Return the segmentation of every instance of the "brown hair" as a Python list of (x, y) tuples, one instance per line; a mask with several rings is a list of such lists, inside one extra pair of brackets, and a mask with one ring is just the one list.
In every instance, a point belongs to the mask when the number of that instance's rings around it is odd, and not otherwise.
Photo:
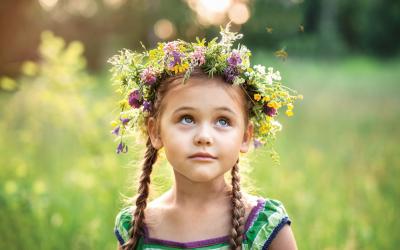
[[(153, 147), (149, 136), (146, 142), (146, 148), (139, 181), (138, 193), (136, 197), (136, 209), (133, 211), (131, 224), (133, 225), (129, 232), (130, 238), (123, 246), (123, 250), (134, 250), (140, 237), (144, 235), (143, 225), (144, 217), (144, 211), (147, 205), (147, 200), (149, 195), (150, 177), (153, 169), (153, 165), (156, 161), (158, 156), (158, 150)], [(241, 192), (239, 168), (239, 159), (238, 158), (231, 170), (231, 180), (232, 190), (228, 193), (231, 197), (232, 210), (232, 227), (229, 240), (230, 248), (235, 250), (242, 249), (241, 245), (242, 245), (244, 230), (244, 220), (245, 210)], [(177, 83), (180, 84), (183, 76), (182, 74), (165, 78), (157, 88), (155, 100), (152, 106), (150, 114), (145, 120), (145, 125), (150, 117), (159, 118), (163, 109), (161, 104), (164, 97), (169, 90)], [(244, 110), (245, 116), (245, 127), (247, 127), (252, 108), (252, 103), (248, 96), (242, 90), (242, 97), (245, 104)], [(191, 74), (191, 77), (207, 77), (209, 76), (197, 67)], [(229, 87), (228, 82), (226, 87)]]

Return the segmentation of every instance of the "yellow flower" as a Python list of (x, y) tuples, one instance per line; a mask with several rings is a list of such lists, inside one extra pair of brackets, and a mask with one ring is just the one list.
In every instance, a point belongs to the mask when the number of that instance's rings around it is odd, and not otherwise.
[(114, 121), (111, 122), (111, 126), (114, 127), (118, 125), (118, 122), (114, 120)]
[(189, 66), (190, 65), (186, 62), (184, 63), (179, 65), (179, 64), (174, 66), (172, 69), (172, 71), (176, 74), (184, 72)]
[(265, 134), (269, 132), (271, 127), (269, 121), (264, 122), (262, 123), (259, 131), (263, 134)]
[(119, 103), (120, 108), (122, 109), (126, 109), (128, 106), (128, 102), (125, 98), (123, 101), (122, 99)]
[(254, 94), (254, 100), (259, 101), (261, 99), (261, 95), (259, 94)]
[(301, 94), (297, 96), (299, 98), (297, 99), (303, 100), (303, 94), (302, 96)]
[(268, 96), (264, 96), (263, 99), (264, 103), (265, 102), (270, 100), (270, 97)]
[(268, 103), (268, 106), (273, 108), (276, 109), (280, 108), (281, 106), (281, 104), (276, 102), (277, 101), (272, 101)]
[(152, 50), (150, 50), (149, 53), (149, 59), (151, 60), (157, 57), (158, 51), (160, 50), (154, 49)]
[(289, 117), (293, 116), (293, 111), (288, 109), (287, 111), (286, 109), (286, 115)]
[(288, 93), (286, 92), (281, 91), (280, 93), (279, 91), (279, 94), (280, 96), (285, 98), (288, 97)]
[(292, 110), (294, 106), (293, 105), (292, 103), (288, 103), (287, 106), (288, 110)]

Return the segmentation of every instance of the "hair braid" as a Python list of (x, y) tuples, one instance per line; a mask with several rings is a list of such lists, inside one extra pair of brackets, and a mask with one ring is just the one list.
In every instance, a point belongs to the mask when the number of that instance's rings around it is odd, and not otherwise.
[(233, 227), (231, 231), (230, 245), (232, 250), (242, 250), (242, 245), (244, 230), (244, 221), (245, 211), (240, 188), (240, 181), (239, 168), (238, 164), (239, 162), (239, 158), (231, 170), (232, 180), (232, 197), (231, 195), (232, 203), (232, 223)]
[(149, 195), (149, 188), (151, 180), (150, 176), (153, 168), (153, 164), (156, 163), (158, 150), (152, 146), (150, 138), (148, 138), (146, 144), (147, 149), (145, 153), (139, 185), (138, 192), (136, 200), (136, 208), (133, 214), (131, 224), (132, 226), (129, 232), (130, 234), (130, 239), (124, 244), (123, 249), (126, 250), (134, 250), (138, 241), (139, 237), (143, 235), (143, 222), (145, 217), (144, 215), (144, 211), (147, 205), (147, 199)]

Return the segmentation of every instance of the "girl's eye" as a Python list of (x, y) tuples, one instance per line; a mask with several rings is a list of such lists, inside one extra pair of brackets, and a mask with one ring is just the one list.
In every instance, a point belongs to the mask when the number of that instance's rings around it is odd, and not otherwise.
[(225, 127), (226, 126), (230, 126), (230, 124), (229, 119), (223, 118), (221, 118), (217, 121), (221, 121), (223, 122), (219, 124), (223, 124), (221, 125)]
[(189, 123), (192, 121), (192, 118), (189, 116), (185, 115), (181, 117), (180, 121), (185, 121), (186, 124), (186, 122)]
[[(191, 116), (185, 115), (180, 118), (180, 122), (184, 124), (189, 124), (193, 123), (193, 120)], [(230, 122), (229, 119), (225, 118), (222, 118), (218, 119), (219, 124), (223, 127), (230, 126)]]

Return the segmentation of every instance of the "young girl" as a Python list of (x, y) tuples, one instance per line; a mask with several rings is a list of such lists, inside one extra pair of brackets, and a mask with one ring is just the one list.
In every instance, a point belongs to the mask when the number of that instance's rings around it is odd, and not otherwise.
[[(222, 39), (218, 42), (214, 39), (206, 45), (204, 40), (188, 43), (180, 40), (159, 44), (158, 48), (138, 54), (125, 50), (109, 60), (113, 65), (114, 80), (120, 85), (118, 90), (125, 98), (119, 103), (122, 109), (113, 131), (120, 140), (116, 153), (129, 151), (123, 139), (126, 134), (139, 132), (146, 140), (146, 151), (135, 204), (122, 208), (116, 216), (114, 232), (118, 240), (118, 249), (283, 249), (288, 250), (297, 248), (290, 226), (291, 222), (282, 203), (277, 200), (250, 195), (240, 189), (239, 154), (247, 152), (252, 144), (257, 148), (264, 144), (272, 151), (271, 143), (280, 127), (276, 119), (280, 107), (287, 106), (286, 114), (292, 115), (293, 101), (301, 96), (290, 95), (291, 90), (281, 84), (279, 72), (267, 71), (261, 66), (249, 67), (250, 52), (244, 45), (232, 50), (232, 43), (242, 35), (230, 32), (228, 27), (221, 31)], [(162, 148), (174, 174), (174, 182), (171, 188), (161, 196), (148, 202), (150, 174)], [(229, 171), (232, 177), (230, 185), (225, 181), (224, 174)]]

